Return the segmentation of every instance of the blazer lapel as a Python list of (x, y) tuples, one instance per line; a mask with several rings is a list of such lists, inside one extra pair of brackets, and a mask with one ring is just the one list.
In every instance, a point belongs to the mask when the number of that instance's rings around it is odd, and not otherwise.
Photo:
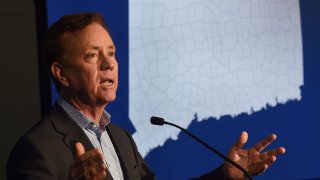
[(119, 132), (120, 130), (116, 128), (114, 128), (112, 124), (110, 124), (106, 126), (106, 129), (109, 135), (117, 154), (120, 162), (123, 173), (124, 179), (133, 179), (137, 178), (133, 175), (133, 168), (134, 170), (137, 166), (135, 159), (136, 158), (132, 156), (133, 152), (134, 151), (130, 148), (131, 144), (132, 143), (128, 142), (128, 138), (127, 137), (123, 137), (123, 134)]
[(74, 146), (75, 142), (80, 142), (84, 145), (85, 151), (88, 151), (94, 149), (94, 147), (86, 135), (81, 128), (77, 125), (75, 121), (71, 119), (68, 115), (60, 106), (56, 104), (53, 109), (51, 116), (51, 120), (56, 129), (56, 131), (64, 135), (65, 137), (63, 140), (64, 142), (74, 154), (75, 151)]
[[(91, 142), (87, 136), (74, 120), (71, 119), (68, 115), (59, 105), (55, 104), (51, 116), (51, 120), (55, 127), (57, 131), (58, 132), (65, 135), (65, 137), (63, 140), (65, 144), (66, 144), (75, 156), (75, 148), (74, 146), (76, 142), (81, 142), (84, 147), (86, 152), (95, 149)], [(113, 179), (111, 175), (107, 169), (107, 175), (106, 179), (110, 180), (114, 180)]]

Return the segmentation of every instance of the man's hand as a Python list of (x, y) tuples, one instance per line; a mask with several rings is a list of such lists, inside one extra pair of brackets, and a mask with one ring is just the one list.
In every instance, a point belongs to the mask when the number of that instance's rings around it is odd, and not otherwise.
[[(276, 156), (285, 153), (285, 148), (283, 147), (273, 149), (262, 153), (261, 151), (269, 145), (276, 139), (276, 135), (272, 134), (261, 141), (254, 146), (248, 149), (242, 149), (248, 139), (248, 134), (244, 131), (241, 135), (239, 139), (231, 148), (228, 154), (229, 158), (237, 163), (246, 170), (252, 176), (260, 175), (262, 173), (273, 163), (276, 161)], [(235, 167), (231, 163), (225, 162), (223, 166), (223, 170), (226, 176), (230, 179), (247, 179), (244, 173)]]
[(103, 156), (100, 150), (96, 149), (86, 152), (83, 146), (79, 141), (75, 145), (75, 149), (76, 159), (73, 165), (71, 166), (69, 174), (69, 179), (74, 180), (79, 180), (88, 179), (97, 180), (104, 179), (106, 176), (106, 166), (103, 160), (104, 160)]

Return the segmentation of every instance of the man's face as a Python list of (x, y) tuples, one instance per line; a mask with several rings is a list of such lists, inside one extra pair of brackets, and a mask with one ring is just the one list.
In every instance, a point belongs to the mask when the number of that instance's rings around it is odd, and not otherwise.
[(106, 105), (116, 98), (116, 92), (118, 84), (118, 64), (115, 55), (115, 47), (111, 38), (107, 31), (100, 25), (94, 22), (93, 24), (89, 25), (84, 29), (75, 33), (70, 33), (65, 36), (66, 40), (65, 49), (63, 59), (64, 63), (62, 65), (68, 81), (66, 89), (68, 97), (76, 101), (80, 101), (90, 106), (101, 105)]

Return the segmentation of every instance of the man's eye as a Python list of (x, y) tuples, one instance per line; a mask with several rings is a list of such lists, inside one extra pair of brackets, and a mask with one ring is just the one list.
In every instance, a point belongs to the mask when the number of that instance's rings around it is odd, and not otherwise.
[(86, 59), (91, 59), (97, 56), (97, 54), (95, 53), (89, 53), (85, 54), (85, 56)]
[(114, 56), (115, 54), (115, 52), (111, 51), (109, 52), (108, 53), (109, 56)]

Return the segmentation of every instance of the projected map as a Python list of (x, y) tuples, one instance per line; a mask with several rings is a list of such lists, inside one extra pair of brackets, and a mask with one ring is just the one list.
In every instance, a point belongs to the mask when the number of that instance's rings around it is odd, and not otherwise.
[(198, 122), (212, 117), (218, 119), (222, 116), (227, 115), (234, 117), (242, 113), (251, 114), (271, 106), (276, 106), (292, 100), (301, 100), (300, 88), (303, 84), (303, 66), (299, 0), (271, 0), (250, 1), (236, 0), (232, 1), (208, 0), (167, 0), (155, 1), (129, 0), (129, 116), (136, 130), (133, 136), (139, 148), (140, 153), (145, 156), (153, 149), (162, 145), (169, 139), (176, 139), (179, 131), (173, 128), (163, 129), (150, 125), (149, 118), (154, 115), (163, 117), (167, 120), (187, 128), (196, 114)]

